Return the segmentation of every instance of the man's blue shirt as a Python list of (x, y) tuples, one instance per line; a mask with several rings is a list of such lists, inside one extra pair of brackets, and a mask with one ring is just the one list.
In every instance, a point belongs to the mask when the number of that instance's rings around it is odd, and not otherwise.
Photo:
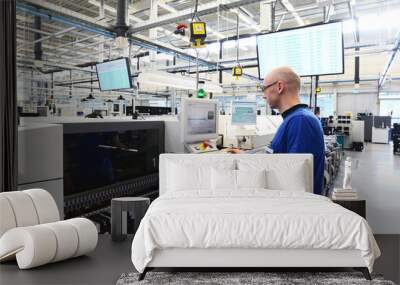
[(313, 188), (315, 194), (322, 194), (323, 190), (324, 167), (325, 161), (325, 149), (322, 126), (318, 119), (307, 107), (307, 105), (299, 104), (282, 113), (284, 119), (272, 141), (272, 148), (275, 153), (309, 153), (313, 154), (314, 162), (314, 184)]

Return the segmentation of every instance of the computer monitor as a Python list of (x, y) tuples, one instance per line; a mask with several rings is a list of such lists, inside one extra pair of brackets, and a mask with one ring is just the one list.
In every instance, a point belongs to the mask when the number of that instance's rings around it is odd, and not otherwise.
[(234, 125), (242, 126), (251, 125), (256, 125), (257, 121), (257, 104), (256, 102), (244, 101), (233, 101), (232, 104), (232, 116), (231, 124)]
[(204, 140), (214, 139), (218, 137), (217, 129), (218, 119), (218, 100), (196, 99), (183, 99), (181, 105), (181, 124), (182, 136), (181, 138), (184, 143), (198, 142)]
[(96, 64), (97, 75), (98, 77), (100, 90), (103, 91), (126, 89), (132, 88), (131, 77), (129, 63), (129, 58), (123, 58), (105, 62)]
[(299, 76), (326, 75), (331, 74), (344, 74), (344, 45), (342, 27), (342, 22), (335, 22), (333, 23), (297, 28), (259, 35), (257, 37), (257, 50), (259, 70), (259, 76), (261, 80), (272, 70), (278, 67), (287, 66), (291, 67)]

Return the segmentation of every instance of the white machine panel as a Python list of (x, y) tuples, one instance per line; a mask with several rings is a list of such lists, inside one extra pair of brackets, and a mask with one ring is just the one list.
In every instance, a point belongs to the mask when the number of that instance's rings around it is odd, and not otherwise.
[(257, 116), (257, 124), (255, 128), (251, 127), (241, 126), (231, 126), (231, 116), (227, 115), (219, 115), (219, 133), (224, 135), (224, 147), (240, 147), (244, 149), (251, 149), (258, 148), (263, 146), (267, 146), (272, 140), (282, 120), (281, 116)]
[(61, 216), (63, 217), (63, 129), (62, 125), (32, 123), (18, 128), (18, 189), (23, 190), (35, 188), (41, 188), (46, 190), (52, 195), (56, 202)]
[(63, 132), (62, 125), (38, 124), (33, 124), (18, 128), (18, 184), (23, 184), (47, 180), (55, 179), (63, 177)]
[(389, 142), (389, 128), (377, 128), (373, 127), (372, 130), (372, 143), (377, 143), (388, 144)]

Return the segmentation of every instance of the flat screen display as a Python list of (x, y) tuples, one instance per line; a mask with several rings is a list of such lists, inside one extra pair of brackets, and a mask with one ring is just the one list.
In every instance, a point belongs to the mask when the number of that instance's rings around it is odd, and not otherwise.
[(256, 124), (257, 114), (257, 103), (255, 102), (238, 101), (234, 101), (232, 104), (232, 125), (254, 125)]
[(257, 47), (259, 71), (259, 76), (261, 80), (273, 69), (278, 67), (287, 66), (291, 67), (298, 75), (303, 76), (338, 74), (344, 73), (344, 64), (342, 22), (333, 23), (313, 26), (266, 34), (257, 36)]
[(188, 104), (187, 118), (188, 130), (188, 135), (192, 135), (211, 134), (216, 133), (216, 105), (208, 103), (198, 103)]
[(114, 60), (97, 64), (96, 65), (97, 74), (99, 82), (99, 86), (101, 91), (117, 90), (122, 89), (127, 89), (132, 88), (131, 82), (131, 78), (129, 64), (129, 60), (126, 58), (122, 58), (120, 59)]

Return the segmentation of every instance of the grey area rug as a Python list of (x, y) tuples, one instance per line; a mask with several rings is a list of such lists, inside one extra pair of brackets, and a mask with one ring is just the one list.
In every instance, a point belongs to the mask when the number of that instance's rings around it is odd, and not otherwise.
[(259, 284), (276, 285), (280, 284), (285, 285), (309, 284), (340, 285), (360, 284), (377, 285), (396, 285), (392, 281), (384, 280), (382, 276), (378, 275), (372, 275), (373, 281), (366, 280), (360, 272), (320, 272), (316, 273), (310, 272), (223, 272), (148, 272), (144, 280), (138, 281), (139, 273), (132, 273), (122, 274), (115, 285), (139, 285), (154, 284), (161, 285), (165, 284), (178, 285), (193, 284), (234, 285)]

